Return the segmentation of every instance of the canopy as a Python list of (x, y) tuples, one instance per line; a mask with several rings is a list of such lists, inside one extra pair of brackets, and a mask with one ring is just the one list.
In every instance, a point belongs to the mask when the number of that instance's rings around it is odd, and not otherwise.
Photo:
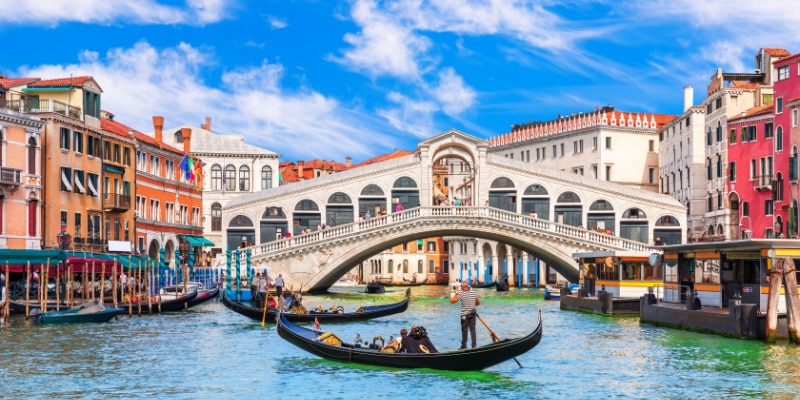
[(10, 272), (24, 272), (29, 261), (31, 265), (31, 270), (39, 270), (41, 265), (45, 265), (49, 263), (52, 268), (65, 259), (65, 255), (60, 250), (13, 249), (0, 249), (0, 270), (4, 271), (7, 264)]
[(211, 241), (201, 236), (182, 235), (182, 237), (188, 242), (190, 246), (195, 247), (205, 247), (214, 246), (215, 244)]

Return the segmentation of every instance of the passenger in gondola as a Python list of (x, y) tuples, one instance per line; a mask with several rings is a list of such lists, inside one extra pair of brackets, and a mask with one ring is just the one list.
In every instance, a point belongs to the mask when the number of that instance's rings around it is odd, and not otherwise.
[(385, 351), (388, 349), (392, 349), (390, 352), (398, 353), (403, 352), (402, 343), (403, 339), (408, 336), (408, 330), (404, 328), (400, 330), (400, 336), (399, 336), (385, 345), (380, 350)]
[(402, 338), (400, 352), (409, 353), (439, 353), (428, 337), (427, 332), (424, 327), (418, 326), (412, 326), (409, 335)]

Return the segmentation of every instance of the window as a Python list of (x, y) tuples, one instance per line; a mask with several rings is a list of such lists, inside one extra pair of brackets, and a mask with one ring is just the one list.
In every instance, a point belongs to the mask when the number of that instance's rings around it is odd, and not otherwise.
[(611, 137), (606, 137), (605, 140), (605, 148), (607, 149), (611, 149)]
[(87, 184), (89, 191), (89, 195), (92, 197), (99, 197), (98, 185), (98, 181), (99, 177), (97, 174), (89, 173), (88, 172), (87, 179)]
[(782, 151), (783, 149), (783, 130), (781, 126), (780, 125), (777, 129), (775, 143), (775, 150), (778, 151)]
[[(37, 164), (36, 157), (38, 146), (38, 144), (35, 138), (31, 137), (28, 141), (28, 145), (27, 149), (28, 155), (28, 174), (36, 174), (37, 168), (36, 169)], [(2, 157), (2, 151), (0, 151), (0, 157)], [(0, 146), (3, 144), (0, 140)], [(2, 213), (2, 210), (0, 210), (0, 213)], [(0, 226), (2, 226), (1, 222)]]
[(436, 242), (434, 241), (428, 241), (427, 244), (427, 251), (430, 252), (435, 252), (436, 250)]
[(111, 160), (111, 147), (109, 142), (107, 141), (103, 141), (103, 159), (106, 160)]
[(648, 145), (648, 151), (650, 152), (654, 152), (655, 150), (655, 141), (653, 140), (649, 140)]
[(100, 156), (100, 140), (92, 135), (86, 134), (86, 151), (89, 156)]
[(712, 144), (712, 133), (710, 127), (709, 128), (706, 134), (706, 145), (709, 146)]
[(713, 211), (713, 202), (712, 195), (709, 194), (707, 198), (707, 212), (709, 212)]
[(225, 167), (225, 173), (223, 179), (224, 190), (229, 191), (236, 191), (236, 169), (233, 165), (229, 165)]
[(776, 106), (776, 114), (781, 114), (783, 111), (783, 99), (782, 97), (778, 97), (775, 102)]
[(722, 157), (719, 157), (717, 160), (716, 166), (717, 172), (717, 177), (721, 177), (723, 176)]
[(78, 131), (73, 131), (73, 150), (77, 153), (83, 153), (83, 133)]
[[(716, 108), (718, 109), (722, 108), (722, 97), (720, 97), (716, 99), (715, 104)], [(687, 125), (688, 127), (688, 124)]]
[(551, 157), (556, 158), (557, 156), (557, 145), (553, 144), (555, 145), (552, 145), (552, 148), (553, 156)]
[(655, 168), (649, 168), (648, 171), (648, 182), (651, 184), (655, 183)]
[(712, 103), (709, 102), (706, 107), (706, 113), (707, 115), (712, 113)]
[(772, 122), (770, 122), (764, 124), (764, 137), (765, 139), (772, 138), (774, 135), (774, 126)]
[(730, 182), (736, 182), (736, 163), (737, 162), (733, 161), (729, 163), (729, 177), (728, 177)]
[(748, 132), (748, 141), (757, 141), (756, 132), (755, 126), (749, 126), (748, 128), (747, 126)]
[(74, 216), (74, 236), (77, 237), (82, 237), (82, 214), (80, 213), (75, 213)]
[(250, 170), (248, 166), (241, 166), (239, 170), (239, 190), (245, 192), (250, 190)]
[(170, 180), (174, 180), (175, 174), (175, 161), (173, 160), (165, 160), (165, 178), (169, 179)]
[(741, 205), (741, 214), (744, 218), (744, 216), (749, 216), (749, 202), (742, 202)]
[(562, 158), (565, 154), (565, 147), (564, 143), (561, 143), (560, 146), (560, 151)]
[(73, 190), (72, 181), (72, 169), (67, 167), (61, 167), (61, 191), (71, 192)]
[(272, 188), (272, 172), (271, 167), (267, 166), (263, 166), (261, 170), (261, 189), (264, 190), (271, 188)]
[(117, 163), (121, 163), (121, 148), (120, 144), (116, 143), (115, 142), (113, 149), (113, 161)]
[(798, 125), (798, 109), (794, 108), (796, 109), (792, 109), (791, 116), (791, 121), (792, 127), (797, 127)]
[(159, 200), (154, 199), (150, 199), (150, 219), (154, 221), (160, 221), (160, 204)]
[(736, 130), (734, 129), (730, 129), (729, 134), (729, 139), (728, 139), (730, 144), (735, 144), (736, 142)]
[(598, 142), (597, 137), (593, 137), (593, 143), (592, 148), (593, 150), (597, 150), (598, 146)]
[(165, 222), (171, 223), (176, 222), (175, 217), (175, 212), (174, 203), (169, 202), (165, 202)]
[(786, 79), (789, 77), (789, 66), (787, 65), (788, 66), (780, 67), (778, 69), (778, 77), (777, 79), (778, 81)]
[(211, 191), (217, 191), (222, 189), (222, 169), (220, 165), (215, 164), (211, 168)]
[(131, 150), (129, 147), (125, 147), (124, 149), (123, 147), (123, 164), (127, 166), (131, 166)]
[(67, 128), (62, 128), (64, 127), (60, 128), (60, 148), (62, 149), (69, 150), (70, 148), (70, 130)]
[(721, 124), (718, 121), (718, 125), (716, 129), (716, 140), (717, 142), (721, 142), (723, 141), (722, 128)]
[(764, 201), (764, 205), (765, 215), (772, 215), (774, 211), (773, 206), (774, 208), (773, 200), (769, 199), (768, 199)]
[(712, 163), (710, 159), (707, 159), (707, 180), (709, 181), (713, 179), (713, 174)]
[(435, 267), (434, 260), (429, 260), (428, 263), (428, 273), (432, 274), (435, 273)]
[(751, 159), (750, 162), (750, 170), (751, 168), (750, 175), (750, 179), (752, 180), (756, 180), (758, 171), (757, 167), (757, 163), (755, 159)]
[(145, 171), (146, 161), (146, 155), (144, 152), (137, 150), (136, 153), (136, 170), (139, 171)]
[(221, 206), (218, 202), (211, 205), (211, 230), (217, 232), (221, 231), (222, 221), (222, 215)]
[(798, 150), (796, 146), (792, 150), (792, 154), (789, 159), (789, 177), (790, 181), (798, 181)]
[(161, 176), (160, 166), (160, 157), (159, 157), (152, 155), (150, 157), (150, 173), (157, 176)]
[(611, 179), (611, 166), (609, 165), (607, 165), (605, 169), (606, 169), (605, 174), (606, 172), (606, 181), (610, 181)]
[(80, 170), (75, 170), (74, 173), (74, 192), (82, 194), (86, 193), (86, 191), (84, 183), (84, 171)]

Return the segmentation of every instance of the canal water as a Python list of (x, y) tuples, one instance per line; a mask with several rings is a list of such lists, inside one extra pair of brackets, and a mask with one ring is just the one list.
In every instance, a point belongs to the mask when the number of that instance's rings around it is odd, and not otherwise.
[[(265, 327), (225, 308), (219, 301), (181, 313), (124, 317), (105, 324), (63, 325), (35, 325), (19, 317), (0, 327), (0, 398), (121, 398), (230, 399), (234, 398), (351, 399), (434, 399), (438, 398), (513, 399), (564, 398), (796, 398), (800, 389), (800, 348), (783, 343), (772, 345), (640, 324), (637, 318), (612, 318), (560, 310), (558, 302), (544, 301), (541, 294), (526, 290), (501, 293), (486, 289), (477, 289), (484, 300), (478, 311), (499, 337), (519, 337), (534, 327), (541, 308), (545, 333), (539, 346), (517, 358), (523, 369), (512, 360), (480, 372), (453, 372), (429, 370), (399, 370), (334, 363), (317, 358), (280, 339), (271, 323)], [(405, 313), (364, 322), (322, 325), (322, 330), (333, 332), (347, 342), (359, 336), (371, 342), (376, 335), (387, 337), (413, 325), (424, 325), (440, 352), (460, 346), (459, 304), (451, 304), (443, 286), (413, 287), (411, 305)], [(341, 305), (350, 311), (361, 305), (395, 302), (403, 296), (399, 289), (378, 295), (359, 294), (356, 288), (334, 287), (334, 293), (304, 298), (306, 307)], [(489, 331), (478, 322), (478, 344), (490, 342)]]

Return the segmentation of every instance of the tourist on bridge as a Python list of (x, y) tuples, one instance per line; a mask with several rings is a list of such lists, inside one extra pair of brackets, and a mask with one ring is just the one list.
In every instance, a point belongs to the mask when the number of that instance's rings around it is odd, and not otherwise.
[(395, 212), (399, 212), (403, 211), (403, 207), (401, 203), (399, 202), (398, 202), (396, 207)]
[(471, 336), (471, 347), (475, 348), (477, 344), (476, 337), (476, 320), (477, 316), (476, 307), (481, 303), (480, 298), (474, 290), (473, 290), (466, 281), (462, 281), (461, 286), (461, 290), (452, 294), (450, 302), (455, 303), (461, 301), (462, 306), (460, 316), (461, 322), (462, 340), (460, 349), (466, 349), (467, 335), (468, 329)]
[(369, 219), (371, 216), (370, 211), (366, 211), (364, 217), (365, 219)]

